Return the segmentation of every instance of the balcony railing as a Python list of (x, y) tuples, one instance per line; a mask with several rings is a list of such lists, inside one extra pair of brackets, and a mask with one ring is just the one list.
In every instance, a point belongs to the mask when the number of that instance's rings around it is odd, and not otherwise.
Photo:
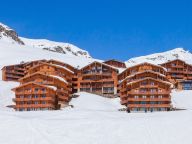
[(166, 91), (158, 92), (156, 91), (152, 92), (146, 91), (148, 92), (137, 91), (139, 92), (135, 91), (137, 92), (133, 91), (128, 91), (127, 94), (134, 95), (169, 95), (170, 93), (170, 91)]
[(41, 97), (37, 98), (31, 97), (33, 98), (13, 98), (12, 100), (15, 102), (20, 102), (24, 101), (22, 102), (27, 101), (53, 101), (54, 103), (55, 99), (51, 97), (47, 97), (43, 98)]
[(131, 108), (169, 108), (172, 106), (169, 104), (128, 104), (128, 107)]
[(22, 92), (17, 92), (14, 94), (19, 95), (24, 95), (37, 94), (37, 95), (40, 94), (47, 94), (49, 92), (43, 91), (20, 91)]
[(52, 104), (18, 104), (14, 107), (17, 108), (53, 108), (54, 110), (55, 106)]
[(128, 98), (127, 101), (171, 101), (171, 98)]

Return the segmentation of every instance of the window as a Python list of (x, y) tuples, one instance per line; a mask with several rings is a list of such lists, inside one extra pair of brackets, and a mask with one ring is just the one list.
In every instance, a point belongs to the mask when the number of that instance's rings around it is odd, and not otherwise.
[(138, 96), (134, 96), (135, 99), (138, 99), (140, 97)]
[(151, 82), (152, 87), (154, 85), (156, 84), (153, 82)]
[(42, 98), (45, 98), (47, 96), (44, 94), (43, 93)]
[(30, 95), (28, 95), (28, 97), (30, 100), (32, 96)]
[(35, 104), (38, 104), (38, 102), (35, 102)]
[(161, 95), (159, 95), (158, 98), (162, 99), (164, 97)]
[(145, 101), (141, 101), (141, 104), (146, 104), (146, 102)]
[(150, 91), (151, 93), (156, 92), (156, 89), (150, 89)]
[(38, 95), (35, 95), (34, 98), (38, 98)]
[(46, 89), (44, 88), (42, 88), (42, 92), (46, 92)]
[(39, 89), (37, 88), (35, 88), (35, 92), (38, 92)]
[(24, 98), (24, 96), (20, 96), (20, 98)]
[(154, 99), (156, 97), (153, 95), (149, 97), (152, 99)]
[(142, 96), (143, 99), (146, 99), (146, 96)]
[(43, 100), (42, 104), (46, 104), (45, 100), (44, 102)]

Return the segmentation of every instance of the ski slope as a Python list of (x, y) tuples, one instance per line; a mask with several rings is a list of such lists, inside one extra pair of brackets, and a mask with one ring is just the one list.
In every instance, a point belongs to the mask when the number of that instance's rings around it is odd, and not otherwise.
[[(143, 113), (129, 113), (117, 111), (118, 109), (123, 107), (119, 103), (119, 99), (109, 99), (101, 97), (97, 95), (85, 93), (79, 93), (80, 97), (73, 99), (71, 103), (75, 108), (68, 108), (58, 111), (47, 111), (25, 112), (17, 112), (0, 109), (0, 143), (5, 144), (61, 144), (65, 143), (70, 144), (84, 144), (88, 143), (95, 144), (125, 144), (129, 143), (134, 144), (182, 144), (191, 144), (192, 138), (191, 139), (192, 127), (190, 126), (192, 123), (192, 112), (190, 109), (183, 111), (165, 112)], [(179, 97), (175, 92), (175, 102), (181, 106), (189, 100), (192, 100), (192, 97), (190, 97), (191, 91), (184, 91), (179, 94)], [(181, 98), (185, 98), (188, 97), (187, 101)]]

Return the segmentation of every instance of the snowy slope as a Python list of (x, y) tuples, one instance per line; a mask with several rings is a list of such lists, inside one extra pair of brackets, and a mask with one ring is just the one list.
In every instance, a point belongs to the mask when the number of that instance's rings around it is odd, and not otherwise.
[(168, 51), (160, 53), (157, 53), (145, 56), (138, 57), (129, 59), (129, 60), (125, 62), (127, 66), (128, 67), (132, 66), (136, 64), (142, 63), (143, 62), (147, 62), (155, 64), (161, 64), (166, 62), (170, 60), (179, 59), (186, 61), (188, 63), (192, 64), (192, 54), (188, 51), (187, 51), (182, 48), (175, 48), (175, 49)]
[[(192, 110), (169, 112), (139, 113), (132, 113), (130, 114), (116, 110), (121, 107), (119, 103), (119, 99), (110, 100), (93, 94), (83, 93), (79, 93), (80, 97), (73, 99), (71, 103), (75, 108), (68, 108), (58, 111), (48, 111), (26, 112), (17, 112), (7, 111), (0, 109), (0, 143), (7, 144), (57, 144), (61, 144), (65, 143), (70, 144), (83, 144), (87, 143), (96, 144), (125, 144), (129, 143), (134, 144), (182, 144), (191, 144), (192, 138), (191, 139), (192, 127), (190, 126), (192, 123)], [(175, 99), (176, 102), (181, 105), (187, 102), (184, 98), (188, 97), (188, 100), (192, 101), (192, 97), (189, 97), (191, 92), (187, 91)]]
[(26, 45), (26, 46), (40, 49), (45, 50), (49, 50), (47, 51), (59, 53), (71, 56), (71, 55), (74, 56), (80, 57), (91, 58), (91, 57), (88, 52), (77, 47), (71, 44), (67, 43), (60, 42), (56, 42), (44, 39), (31, 39), (20, 37), (18, 35), (16, 31), (1, 23), (0, 24), (0, 39), (7, 42), (14, 44)]
[(91, 58), (91, 57), (88, 52), (77, 47), (73, 45), (68, 43), (56, 42), (44, 39), (29, 39), (21, 37), (19, 38), (26, 44), (24, 45), (30, 46), (35, 48), (39, 48), (45, 50), (52, 51), (50, 52), (55, 52), (59, 53), (64, 54), (75, 56), (85, 57), (87, 58)]

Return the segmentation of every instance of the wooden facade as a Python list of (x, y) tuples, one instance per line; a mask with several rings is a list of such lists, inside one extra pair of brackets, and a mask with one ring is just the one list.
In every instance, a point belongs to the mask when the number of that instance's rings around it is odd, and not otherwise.
[(71, 98), (71, 92), (72, 94), (71, 86), (65, 79), (58, 76), (49, 75), (43, 74), (41, 72), (37, 72), (31, 75), (26, 76), (23, 78), (22, 78), (19, 80), (21, 84), (22, 85), (26, 83), (32, 82), (35, 83), (40, 84), (38, 85), (52, 86), (56, 88), (56, 95), (58, 99), (59, 104), (66, 103), (68, 103)]
[(162, 111), (169, 110), (171, 107), (171, 99), (170, 95), (171, 91), (171, 84), (166, 77), (166, 72), (164, 68), (160, 66), (147, 63), (141, 63), (143, 64), (136, 65), (127, 69), (119, 75), (119, 87), (118, 87), (121, 100), (121, 104), (126, 106), (129, 111)]
[(4, 66), (2, 69), (2, 80), (7, 81), (17, 81), (21, 78), (24, 77), (25, 73), (25, 71), (24, 64), (16, 64), (18, 65), (14, 65)]
[(38, 84), (36, 83), (30, 82), (19, 86), (19, 87), (14, 88), (13, 90), (15, 93), (15, 97), (13, 100), (16, 104), (14, 107), (16, 111), (28, 111), (47, 110), (54, 110), (58, 108), (57, 103), (56, 92), (54, 88), (47, 86)]
[[(171, 107), (171, 100), (170, 96), (171, 88), (171, 83), (175, 85), (176, 88), (181, 89), (192, 89), (192, 66), (178, 59), (160, 65), (156, 65), (149, 63), (142, 63), (128, 68), (119, 74), (119, 69), (125, 68), (125, 64), (114, 60), (110, 60), (105, 62), (93, 62), (80, 69), (74, 67), (68, 64), (55, 60), (40, 60), (2, 67), (2, 79), (6, 81), (16, 81), (20, 82), (20, 86), (14, 89), (16, 96), (14, 101), (16, 103), (15, 110), (34, 110), (57, 109), (67, 104), (70, 100), (73, 93), (79, 92), (83, 91), (101, 95), (105, 97), (113, 98), (114, 97), (120, 96), (121, 104), (126, 106), (131, 111), (156, 111), (169, 110)], [(50, 107), (38, 107), (38, 104), (34, 107), (27, 106), (28, 104), (32, 104), (34, 106), (33, 99), (28, 95), (35, 96), (34, 88), (40, 89), (45, 88), (47, 93), (42, 96), (49, 97), (50, 93), (55, 104)], [(30, 87), (33, 91), (24, 91)], [(24, 97), (23, 102), (19, 97)], [(27, 107), (21, 107), (20, 104), (24, 105)], [(23, 95), (21, 89), (24, 89)], [(27, 95), (29, 98), (27, 101)], [(41, 104), (40, 101), (38, 103)]]
[(117, 81), (118, 70), (106, 64), (98, 62), (94, 62), (90, 64), (81, 69), (80, 70), (78, 74), (78, 92), (83, 91), (92, 93), (99, 94), (106, 97), (112, 97), (117, 96), (117, 91), (118, 79)]
[(46, 62), (46, 60), (35, 60), (37, 61), (25, 62), (21, 62), (21, 64), (20, 64), (5, 66), (2, 68), (2, 80), (7, 81), (17, 81), (21, 78), (25, 76), (27, 73), (28, 69), (34, 66), (39, 64), (41, 62)]
[(47, 61), (47, 63), (59, 65), (66, 68), (70, 70), (74, 73), (72, 77), (72, 93), (77, 93), (77, 79), (78, 81), (77, 77), (78, 69), (73, 67), (73, 66), (70, 65), (66, 63), (63, 63), (63, 62), (51, 59), (52, 60)]
[(167, 78), (174, 84), (177, 89), (179, 89), (192, 90), (192, 65), (186, 63), (186, 62), (179, 59), (174, 60), (164, 63), (160, 65), (164, 67), (167, 69)]
[(125, 63), (117, 60), (111, 59), (113, 60), (108, 60), (103, 63), (107, 64), (118, 68), (126, 68), (126, 67)]

